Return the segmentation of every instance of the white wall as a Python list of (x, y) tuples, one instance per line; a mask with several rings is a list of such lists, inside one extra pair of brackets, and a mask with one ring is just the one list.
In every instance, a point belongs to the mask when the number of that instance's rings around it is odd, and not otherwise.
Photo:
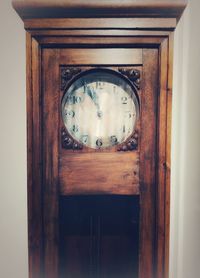
[(0, 221), (0, 278), (28, 278), (27, 255), (27, 224), (26, 185), (26, 134), (25, 89), (25, 35), (23, 29), (23, 25), (11, 7), (10, 1), (0, 0), (0, 129)]
[(200, 0), (190, 0), (184, 15), (178, 25), (175, 35), (174, 68), (173, 114), (172, 147), (172, 183), (171, 206), (171, 239), (170, 262), (170, 278), (196, 278), (200, 277), (200, 144), (200, 110), (199, 106), (200, 102), (200, 38), (199, 34), (200, 20)]
[[(199, 107), (200, 99), (200, 43), (198, 26), (200, 26), (200, 0), (190, 0), (190, 4), (184, 16), (178, 26), (175, 37), (174, 93), (173, 100), (172, 167), (171, 223), (170, 274), (170, 278), (200, 278), (200, 168), (199, 164), (200, 156), (200, 111)], [(28, 278), (27, 256), (27, 215), (26, 192), (26, 122), (25, 99), (25, 34), (22, 23), (11, 7), (10, 0), (0, 0), (0, 7), (0, 125), (1, 129), (0, 138), (0, 278)]]

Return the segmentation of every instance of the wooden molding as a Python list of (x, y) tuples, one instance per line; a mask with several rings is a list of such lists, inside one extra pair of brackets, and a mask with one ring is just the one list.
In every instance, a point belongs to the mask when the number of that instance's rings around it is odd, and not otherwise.
[(89, 0), (87, 1), (79, 0), (15, 0), (12, 3), (15, 9), (22, 19), (39, 18), (71, 18), (76, 17), (80, 18), (95, 17), (161, 17), (172, 17), (178, 20), (187, 4), (187, 0), (142, 0), (128, 0), (124, 1), (118, 0), (109, 0), (111, 1), (103, 0), (99, 1)]
[(148, 30), (150, 33), (153, 30), (164, 30), (171, 31), (175, 29), (177, 22), (176, 18), (159, 18), (155, 17), (141, 18), (136, 17), (128, 18), (126, 17), (122, 18), (118, 18), (116, 14), (116, 17), (104, 18), (106, 17), (98, 18), (44, 18), (24, 19), (24, 26), (26, 30), (34, 30), (32, 31), (40, 30), (51, 31), (49, 30), (63, 31), (67, 30), (74, 31), (79, 30), (77, 31), (84, 30), (103, 30), (104, 34), (108, 31), (121, 30), (121, 31), (134, 30)]

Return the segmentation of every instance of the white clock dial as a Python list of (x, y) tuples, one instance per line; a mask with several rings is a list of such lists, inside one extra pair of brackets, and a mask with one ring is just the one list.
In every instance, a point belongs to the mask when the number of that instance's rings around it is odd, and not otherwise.
[(117, 74), (107, 70), (99, 70), (95, 71), (90, 71), (75, 81), (66, 92), (62, 101), (62, 115), (65, 126), (69, 134), (76, 140), (89, 147), (96, 149), (109, 147), (120, 144), (126, 140), (133, 132), (138, 114), (138, 102), (134, 92), (130, 84), (123, 78)]

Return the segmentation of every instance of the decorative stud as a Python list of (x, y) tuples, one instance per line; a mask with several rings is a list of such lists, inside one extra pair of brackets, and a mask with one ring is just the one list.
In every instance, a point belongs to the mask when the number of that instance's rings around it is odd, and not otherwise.
[(136, 90), (139, 90), (140, 88), (140, 71), (136, 69), (124, 68), (118, 68), (118, 71), (122, 74), (126, 76), (131, 82)]
[(65, 90), (67, 86), (69, 81), (75, 76), (81, 72), (81, 69), (76, 67), (63, 67), (65, 68), (61, 68), (61, 90), (63, 91)]
[(81, 144), (75, 141), (68, 135), (64, 127), (63, 126), (61, 133), (62, 147), (65, 149), (80, 150), (84, 149), (83, 148), (83, 144)]
[(131, 138), (119, 146), (117, 150), (120, 151), (132, 151), (137, 149), (138, 145), (138, 133), (136, 130), (135, 132), (131, 137)]

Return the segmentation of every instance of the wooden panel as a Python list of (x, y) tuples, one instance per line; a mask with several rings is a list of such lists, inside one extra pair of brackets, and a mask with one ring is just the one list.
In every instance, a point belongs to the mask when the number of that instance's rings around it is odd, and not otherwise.
[(69, 49), (61, 49), (60, 52), (60, 64), (62, 65), (66, 64), (67, 65), (85, 65), (83, 64), (90, 65), (98, 65), (98, 64), (102, 65), (106, 65), (129, 64), (142, 64), (142, 50), (140, 49), (125, 49), (117, 48), (105, 49), (99, 48), (83, 49), (71, 48)]
[(140, 39), (143, 37), (149, 37), (149, 36), (153, 38), (158, 37), (165, 37), (169, 36), (170, 32), (170, 31), (149, 30), (148, 33), (144, 30), (138, 30), (128, 29), (124, 30), (120, 29), (75, 29), (72, 30), (68, 29), (55, 29), (44, 29), (46, 30), (40, 29), (34, 29), (28, 31), (34, 36), (51, 36), (49, 37), (57, 36), (55, 37), (61, 36), (61, 37), (65, 36), (70, 37), (91, 37), (95, 36), (95, 38), (99, 36), (103, 36), (105, 38), (111, 37), (109, 38), (117, 37), (119, 40), (119, 37), (123, 38), (130, 37), (139, 37)]
[(49, 49), (44, 51), (42, 56), (43, 60), (43, 104), (44, 102), (43, 111), (43, 217), (44, 247), (44, 263), (45, 277), (52, 278), (57, 278), (58, 272), (58, 140), (59, 120), (58, 105), (59, 95), (55, 93), (59, 91), (59, 68), (56, 64), (59, 54), (59, 50), (51, 50)]
[(25, 29), (70, 29), (119, 29), (145, 29), (149, 30), (154, 29), (160, 29), (173, 30), (176, 25), (176, 19), (172, 18), (162, 18), (160, 19), (154, 18), (106, 18), (90, 19), (92, 18), (84, 19), (86, 18), (75, 19), (77, 18), (71, 19), (70, 18), (64, 19), (51, 19), (27, 19), (24, 21)]
[(50, 1), (42, 0), (17, 0), (13, 1), (13, 5), (22, 18), (39, 18), (44, 17), (48, 18), (65, 17), (94, 17), (103, 16), (101, 17), (111, 16), (111, 17), (116, 15), (120, 17), (125, 15), (134, 17), (137, 16), (149, 17), (153, 16), (168, 17), (179, 17), (183, 11), (187, 1), (185, 0), (146, 0), (142, 1), (138, 0), (131, 1), (131, 0), (122, 1), (118, 0), (112, 0), (108, 1), (104, 0), (98, 1), (88, 1), (76, 0), (72, 1), (68, 0), (48, 0)]
[[(115, 61), (115, 65), (117, 62), (116, 58), (120, 61), (121, 57), (120, 53), (119, 53), (119, 58), (117, 54), (117, 57), (116, 57), (116, 53), (118, 53), (117, 49), (114, 50), (114, 47), (118, 46), (126, 48), (128, 47), (132, 47), (137, 45), (141, 46), (143, 44), (147, 44), (156, 47), (156, 45), (158, 45), (162, 42), (164, 38), (162, 37), (163, 36), (154, 38), (150, 37), (139, 38), (137, 37), (130, 37), (126, 38), (122, 37), (123, 38), (115, 37), (96, 37), (98, 38), (90, 37), (63, 37), (65, 36), (59, 37), (54, 37), (49, 36), (45, 37), (37, 37), (37, 41), (42, 45), (47, 46), (57, 46), (72, 45), (72, 49), (75, 46), (80, 48), (80, 45), (85, 45), (89, 47), (100, 46), (105, 48), (105, 44), (108, 48), (112, 48), (112, 53), (110, 50), (110, 53), (109, 58)], [(128, 57), (128, 54), (127, 49), (123, 49), (123, 51), (125, 55), (125, 57)], [(124, 62), (128, 63), (128, 58), (126, 58)], [(138, 59), (141, 58), (139, 54)], [(132, 49), (133, 53), (135, 50)], [(130, 56), (129, 56), (130, 59), (132, 57)], [(113, 58), (111, 58), (112, 56), (113, 54)], [(105, 51), (104, 49), (102, 52)]]
[(169, 37), (168, 50), (168, 76), (167, 97), (167, 119), (166, 117), (167, 122), (166, 127), (167, 125), (166, 134), (166, 172), (165, 199), (164, 203), (165, 205), (165, 245), (164, 266), (164, 278), (168, 278), (169, 276), (169, 250), (170, 228), (170, 192), (171, 186), (170, 188), (171, 172), (171, 132), (172, 110), (172, 96), (173, 64), (173, 49), (174, 35), (172, 32)]
[[(157, 248), (156, 246), (157, 254), (157, 274), (158, 278), (167, 278), (169, 270), (169, 244), (170, 206), (170, 165), (171, 155), (170, 151), (171, 137), (171, 113), (172, 91), (172, 64), (173, 52), (172, 48), (173, 40), (173, 34), (171, 34), (169, 38), (164, 41), (161, 45), (160, 50), (160, 61), (161, 65), (160, 72), (160, 84), (159, 111), (159, 132), (158, 143), (159, 141), (158, 150), (158, 175), (157, 202)], [(167, 62), (170, 65), (167, 68)]]
[(162, 44), (160, 48), (160, 61), (161, 65), (160, 80), (159, 108), (158, 113), (159, 119), (158, 134), (158, 148), (159, 152), (158, 163), (159, 176), (158, 174), (157, 203), (157, 211), (158, 209), (157, 218), (157, 248), (157, 272), (158, 278), (164, 277), (164, 268), (163, 270), (164, 262), (164, 258), (165, 246), (164, 248), (165, 240), (165, 205), (163, 205), (165, 202), (165, 190), (166, 158), (166, 120), (167, 114), (166, 116), (167, 110), (166, 108), (167, 104), (167, 76), (168, 68), (167, 70), (168, 52), (168, 40), (165, 40)]
[(143, 80), (144, 80), (142, 88), (141, 117), (141, 121), (140, 164), (140, 209), (140, 261), (139, 276), (140, 278), (155, 277), (153, 268), (155, 255), (154, 256), (155, 249), (154, 247), (155, 235), (155, 181), (156, 183), (155, 174), (156, 135), (157, 102), (158, 84), (158, 50), (154, 49), (143, 49)]
[[(157, 202), (157, 245), (156, 249), (157, 251), (157, 272), (158, 278), (168, 277), (169, 265), (169, 218), (170, 192), (170, 153), (171, 131), (171, 109), (172, 87), (172, 58), (173, 54), (172, 52), (173, 34), (171, 34), (170, 39), (166, 39), (161, 45), (160, 50), (160, 61), (161, 65), (160, 72), (160, 84), (159, 109), (159, 132), (158, 143), (158, 175)], [(167, 69), (167, 63), (169, 63), (169, 67)]]
[(36, 41), (28, 34), (27, 35), (27, 108), (28, 112), (27, 117), (27, 126), (28, 140), (27, 144), (28, 148), (27, 150), (28, 166), (28, 226), (29, 248), (29, 278), (40, 278), (42, 274), (42, 262), (43, 248), (42, 213), (41, 215), (42, 207), (42, 172), (41, 163), (42, 159), (41, 150), (41, 110), (40, 103), (41, 99), (40, 80), (40, 67), (41, 69), (40, 58), (41, 52), (40, 47)]
[(139, 156), (137, 152), (131, 152), (129, 153), (89, 153), (83, 154), (67, 153), (63, 153), (60, 159), (60, 171), (59, 175), (60, 179), (60, 191), (62, 195), (85, 194), (139, 194)]

